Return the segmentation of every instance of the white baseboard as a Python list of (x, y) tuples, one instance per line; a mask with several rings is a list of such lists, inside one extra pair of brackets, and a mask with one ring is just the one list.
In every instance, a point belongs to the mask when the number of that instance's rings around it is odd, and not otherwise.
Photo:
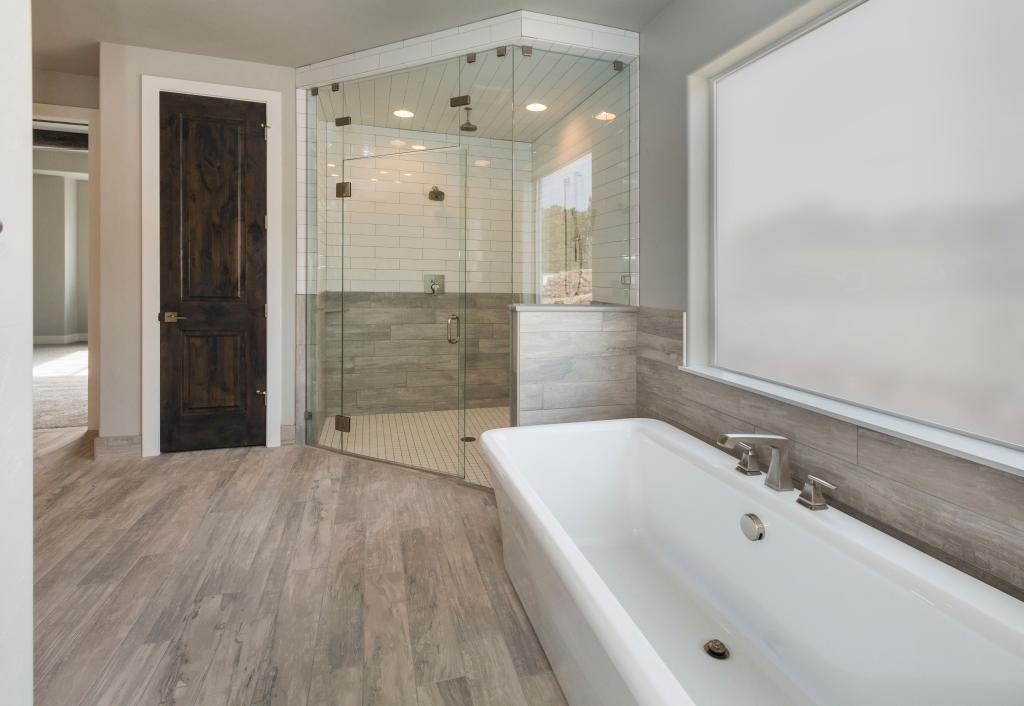
[(52, 345), (67, 344), (79, 342), (88, 342), (88, 333), (74, 333), (76, 334), (40, 336), (34, 336), (33, 341), (35, 345)]
[(106, 437), (96, 436), (94, 439), (94, 458), (101, 458), (113, 456), (126, 455), (138, 456), (141, 455), (141, 435), (134, 435), (132, 436), (110, 436)]

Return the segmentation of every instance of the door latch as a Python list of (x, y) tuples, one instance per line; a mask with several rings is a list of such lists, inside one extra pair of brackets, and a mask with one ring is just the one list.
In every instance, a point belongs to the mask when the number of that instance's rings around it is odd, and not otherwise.
[(177, 311), (165, 311), (158, 315), (158, 321), (165, 323), (175, 323), (181, 320), (187, 319), (188, 317), (179, 315)]
[(256, 390), (255, 393), (263, 397), (264, 404), (266, 407), (267, 403), (267, 394), (266, 390)]

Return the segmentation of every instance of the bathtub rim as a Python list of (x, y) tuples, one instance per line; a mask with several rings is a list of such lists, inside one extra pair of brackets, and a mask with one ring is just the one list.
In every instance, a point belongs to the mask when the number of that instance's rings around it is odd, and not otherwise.
[(491, 464), (493, 480), (516, 507), (520, 516), (545, 554), (546, 558), (592, 629), (626, 685), (639, 703), (669, 706), (697, 706), (692, 699), (631, 617), (531, 485), (520, 475), (517, 483), (512, 477), (507, 452), (488, 440), (488, 435), (495, 439), (501, 431), (562, 427), (566, 424), (551, 424), (491, 430), (480, 435), (485, 455)]
[[(810, 532), (882, 579), (904, 587), (911, 595), (1024, 660), (1024, 603), (1019, 600), (835, 508), (825, 512), (809, 512), (796, 504), (797, 491), (774, 492), (763, 487), (763, 477), (747, 477), (735, 472), (735, 458), (688, 433), (659, 420), (644, 418), (550, 424), (490, 430), (480, 438), (495, 480), (529, 526), (557, 572), (629, 686), (637, 696), (649, 694), (644, 679), (669, 678), (685, 694), (685, 687), (665, 664), (634, 621), (578, 547), (527, 478), (518, 469), (503, 443), (511, 436), (533, 435), (573, 429), (607, 427), (621, 433), (638, 433), (678, 454), (700, 470), (794, 523), (800, 530)], [(621, 648), (624, 642), (640, 646), (643, 658)], [(663, 699), (658, 691), (650, 696)]]

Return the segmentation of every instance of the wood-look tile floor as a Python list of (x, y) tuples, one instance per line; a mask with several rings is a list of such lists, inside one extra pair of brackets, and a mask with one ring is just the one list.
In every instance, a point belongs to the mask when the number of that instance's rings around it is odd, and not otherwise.
[(106, 704), (313, 704), (423, 706), (475, 705), (526, 706), (566, 703), (504, 570), (493, 495), (438, 477), (304, 447), (234, 449), (165, 455), (151, 459), (119, 457), (90, 461), (91, 439), (80, 431), (46, 430), (36, 436), (35, 669), (36, 704)]
[[(464, 413), (453, 410), (357, 415), (351, 417), (351, 432), (337, 432), (332, 418), (325, 421), (319, 437), (319, 445), (326, 447), (400, 464), (452, 475), (459, 475), (462, 467), (462, 454), (465, 453), (465, 480), (480, 486), (492, 487), (489, 467), (481, 452), (479, 438), (486, 430), (510, 426), (509, 407), (467, 408)], [(473, 437), (478, 441), (468, 442), (459, 441), (463, 435)]]

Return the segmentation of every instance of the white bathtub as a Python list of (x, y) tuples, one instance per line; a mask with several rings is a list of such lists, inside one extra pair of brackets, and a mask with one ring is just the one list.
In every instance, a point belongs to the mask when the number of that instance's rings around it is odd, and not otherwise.
[[(737, 474), (733, 457), (659, 421), (636, 419), (488, 430), (481, 439), (493, 470), (507, 569), (572, 706), (720, 704), (778, 705), (1021, 706), (1024, 702), (1024, 604), (838, 511), (812, 512), (795, 504), (796, 491), (778, 493), (763, 487), (763, 478)], [(744, 513), (756, 513), (767, 527), (763, 541), (749, 541), (738, 527)], [(732, 656), (719, 662), (705, 654), (703, 644), (714, 637), (726, 643)]]

